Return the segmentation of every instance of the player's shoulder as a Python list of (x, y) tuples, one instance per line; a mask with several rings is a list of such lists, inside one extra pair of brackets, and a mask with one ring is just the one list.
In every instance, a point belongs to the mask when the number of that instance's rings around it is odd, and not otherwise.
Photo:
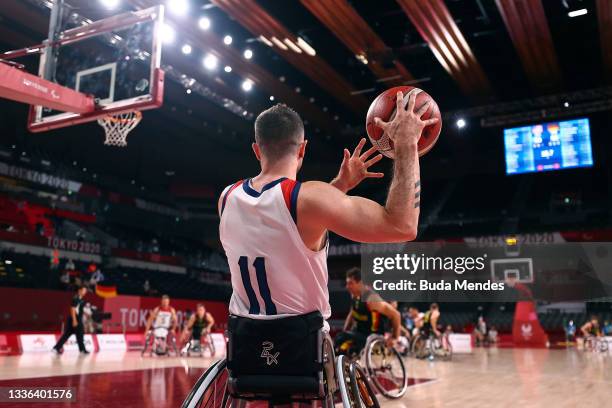
[(300, 200), (304, 202), (319, 202), (325, 200), (325, 199), (342, 193), (337, 189), (328, 183), (323, 182), (319, 181), (308, 181), (302, 183), (300, 191)]

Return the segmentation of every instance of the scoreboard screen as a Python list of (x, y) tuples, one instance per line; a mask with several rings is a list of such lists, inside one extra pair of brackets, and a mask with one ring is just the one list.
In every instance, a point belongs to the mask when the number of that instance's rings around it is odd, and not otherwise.
[(580, 167), (591, 167), (593, 163), (589, 120), (585, 118), (571, 120), (545, 123), (514, 128), (504, 129), (504, 135), (506, 170), (506, 174), (516, 174), (532, 172), (537, 172)]

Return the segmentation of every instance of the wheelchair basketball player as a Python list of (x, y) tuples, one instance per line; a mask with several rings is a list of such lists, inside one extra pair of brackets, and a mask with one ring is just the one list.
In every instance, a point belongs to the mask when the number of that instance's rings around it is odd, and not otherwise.
[(168, 355), (170, 346), (176, 351), (176, 337), (177, 317), (176, 310), (170, 306), (170, 299), (168, 295), (163, 295), (161, 299), (161, 304), (152, 311), (147, 321), (145, 328), (145, 345), (142, 354), (146, 352), (150, 344), (151, 347), (151, 354), (162, 355)]
[[(361, 140), (352, 155), (345, 149), (339, 175), (330, 183), (315, 181), (301, 183), (296, 180), (305, 156), (307, 144), (302, 120), (296, 112), (284, 105), (278, 104), (261, 113), (256, 120), (253, 150), (261, 166), (261, 172), (255, 177), (239, 181), (225, 188), (219, 200), (220, 236), (230, 267), (233, 292), (229, 303), (228, 344), (228, 391), (236, 398), (259, 396), (321, 395), (321, 381), (312, 362), (313, 344), (317, 344), (322, 329), (328, 331), (327, 320), (331, 314), (327, 284), (328, 278), (327, 264), (328, 230), (358, 242), (403, 242), (415, 239), (418, 225), (420, 186), (417, 142), (424, 127), (436, 123), (438, 119), (420, 119), (430, 107), (429, 103), (415, 111), (416, 93), (411, 93), (405, 109), (403, 93), (397, 92), (397, 113), (391, 121), (385, 122), (377, 118), (376, 123), (393, 141), (395, 153), (394, 170), (385, 206), (363, 197), (346, 195), (367, 177), (381, 178), (383, 174), (368, 172), (369, 167), (382, 159), (381, 155), (370, 158), (376, 151), (374, 147), (362, 154), (365, 139)], [(288, 375), (295, 382), (281, 384)]]
[(214, 344), (210, 335), (212, 328), (216, 322), (213, 317), (206, 309), (203, 303), (199, 303), (196, 308), (196, 312), (190, 316), (182, 335), (182, 341), (185, 345), (181, 351), (181, 355), (186, 355), (197, 354), (203, 357), (203, 347), (207, 347), (209, 349), (211, 357), (215, 355), (215, 351)]

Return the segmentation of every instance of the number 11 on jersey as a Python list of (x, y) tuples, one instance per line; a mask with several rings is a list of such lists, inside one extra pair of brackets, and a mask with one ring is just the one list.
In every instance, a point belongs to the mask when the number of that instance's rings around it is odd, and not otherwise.
[[(264, 302), (266, 315), (273, 315), (277, 314), (276, 307), (272, 300), (270, 290), (268, 285), (265, 264), (265, 258), (261, 257), (256, 257), (252, 265), (255, 269), (257, 282), (259, 289), (259, 293)], [(260, 309), (259, 302), (252, 286), (249, 271), (249, 262), (247, 256), (241, 256), (238, 263), (240, 268), (242, 281), (250, 303), (249, 310), (249, 314), (260, 314)]]

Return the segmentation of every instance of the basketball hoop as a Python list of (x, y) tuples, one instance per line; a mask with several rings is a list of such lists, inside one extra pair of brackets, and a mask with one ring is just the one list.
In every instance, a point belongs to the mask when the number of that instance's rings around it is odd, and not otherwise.
[(105, 116), (97, 120), (98, 124), (103, 127), (106, 137), (104, 144), (110, 146), (124, 147), (127, 146), (127, 137), (130, 131), (134, 129), (140, 122), (142, 118), (142, 113), (139, 111), (130, 111), (130, 112)]

